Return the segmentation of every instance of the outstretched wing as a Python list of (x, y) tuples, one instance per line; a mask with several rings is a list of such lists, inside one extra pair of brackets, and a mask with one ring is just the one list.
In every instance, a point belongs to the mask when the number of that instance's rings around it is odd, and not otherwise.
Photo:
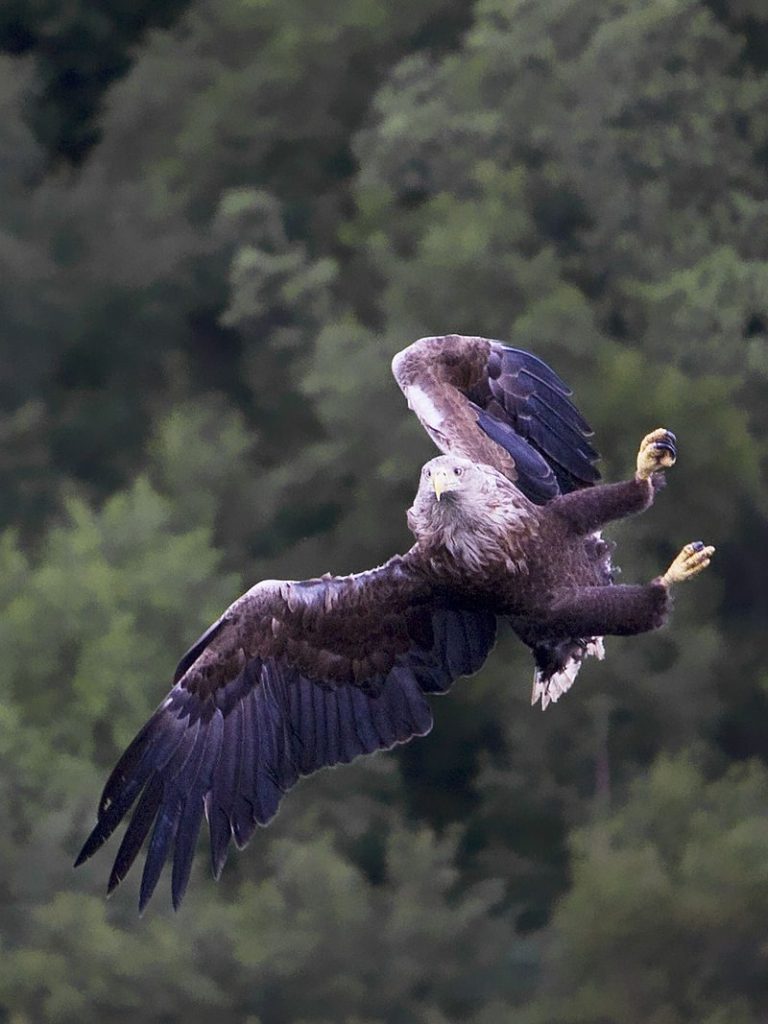
[(588, 440), (593, 433), (570, 399), (571, 391), (545, 362), (528, 353), (489, 339), (457, 335), (420, 339), (394, 357), (393, 372), (410, 405), (437, 446), (445, 453), (460, 455), (492, 466), (510, 478), (532, 501), (541, 504), (562, 493), (594, 483), (600, 478), (594, 464), (599, 456)]
[(437, 594), (417, 571), (414, 555), (394, 558), (378, 569), (346, 577), (328, 577), (302, 582), (263, 581), (237, 600), (181, 660), (172, 690), (130, 745), (109, 777), (100, 801), (97, 823), (76, 861), (79, 865), (101, 847), (139, 798), (115, 860), (108, 886), (110, 892), (126, 875), (151, 830), (140, 890), (140, 910), (148, 903), (167, 858), (172, 857), (172, 901), (177, 908), (185, 892), (204, 810), (208, 817), (213, 871), (218, 878), (232, 838), (240, 848), (275, 815), (282, 796), (301, 776), (428, 733), (433, 723), (425, 693), (444, 693), (457, 677), (478, 671), (494, 643), (497, 620), (491, 613), (456, 608), (446, 595)]

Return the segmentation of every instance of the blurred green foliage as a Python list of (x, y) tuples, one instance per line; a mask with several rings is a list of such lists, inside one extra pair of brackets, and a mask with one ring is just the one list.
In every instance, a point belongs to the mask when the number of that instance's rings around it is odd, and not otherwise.
[[(417, 0), (406, 7), (354, 0), (328, 5), (299, 0), (176, 0), (155, 5), (54, 1), (5, 5), (0, 22), (0, 324), (0, 651), (0, 1020), (20, 1024), (142, 1020), (274, 1024), (757, 1024), (768, 1016), (766, 977), (768, 685), (761, 639), (766, 619), (768, 376), (768, 15), (758, 0)], [(716, 568), (678, 596), (673, 625), (657, 636), (609, 642), (606, 663), (587, 666), (569, 697), (542, 716), (528, 708), (528, 655), (505, 638), (482, 673), (436, 704), (433, 736), (390, 754), (306, 781), (214, 886), (203, 852), (184, 909), (175, 917), (159, 897), (140, 921), (131, 879), (105, 904), (106, 855), (71, 873), (106, 771), (163, 693), (177, 656), (246, 584), (366, 568), (410, 543), (403, 516), (430, 445), (389, 376), (390, 356), (419, 335), (453, 331), (499, 337), (539, 353), (573, 384), (613, 479), (629, 472), (640, 436), (661, 422), (678, 432), (682, 456), (653, 512), (613, 530), (626, 579), (649, 578), (687, 541), (699, 536), (718, 545)]]

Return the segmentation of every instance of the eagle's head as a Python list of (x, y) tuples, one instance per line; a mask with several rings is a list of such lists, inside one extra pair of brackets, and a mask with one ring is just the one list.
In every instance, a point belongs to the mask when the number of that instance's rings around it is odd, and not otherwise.
[(453, 508), (466, 501), (467, 497), (478, 495), (484, 489), (486, 474), (482, 468), (468, 459), (456, 456), (443, 455), (433, 459), (422, 467), (417, 498), (421, 497), (431, 504), (446, 501), (446, 508)]
[(500, 563), (512, 567), (517, 559), (511, 548), (516, 545), (515, 536), (530, 518), (532, 506), (513, 483), (492, 467), (459, 456), (445, 455), (433, 459), (422, 467), (417, 495), (408, 513), (408, 525), (422, 546), (434, 553), (443, 551), (458, 570), (480, 573), (489, 566)]
[(462, 527), (471, 529), (474, 521), (484, 519), (488, 514), (490, 492), (496, 488), (497, 479), (501, 476), (492, 468), (459, 456), (443, 455), (430, 460), (421, 470), (418, 490), (413, 505), (408, 513), (408, 524), (416, 536), (421, 539), (440, 532), (447, 527), (454, 529)]

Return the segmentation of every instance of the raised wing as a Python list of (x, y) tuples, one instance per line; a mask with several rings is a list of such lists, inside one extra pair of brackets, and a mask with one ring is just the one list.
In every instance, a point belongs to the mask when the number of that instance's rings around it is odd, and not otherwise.
[(130, 745), (109, 777), (99, 804), (97, 822), (75, 864), (80, 864), (101, 847), (139, 798), (115, 859), (107, 890), (112, 891), (126, 875), (151, 831), (140, 891), (140, 911), (150, 899), (167, 858), (172, 857), (172, 901), (177, 908), (184, 896), (204, 810), (208, 817), (213, 873), (219, 877), (232, 838), (242, 848), (258, 826), (270, 822), (284, 794), (301, 776), (428, 733), (433, 723), (425, 693), (444, 693), (457, 677), (478, 671), (494, 643), (496, 624), (493, 614), (456, 608), (447, 596), (433, 592), (409, 553), (369, 572), (345, 577), (325, 577), (300, 583), (272, 581), (260, 583), (236, 601), (182, 658), (172, 690)]
[(419, 339), (393, 359), (393, 373), (414, 412), (441, 451), (489, 464), (509, 477), (534, 502), (542, 504), (561, 493), (595, 483), (600, 476), (594, 465), (599, 456), (588, 440), (593, 433), (570, 399), (571, 391), (546, 363), (528, 353), (485, 338), (452, 335)]

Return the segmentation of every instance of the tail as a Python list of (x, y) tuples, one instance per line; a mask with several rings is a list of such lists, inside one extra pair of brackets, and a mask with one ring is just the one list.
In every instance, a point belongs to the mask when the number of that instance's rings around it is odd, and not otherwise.
[(603, 660), (605, 652), (602, 636), (586, 639), (570, 639), (539, 644), (532, 648), (536, 664), (531, 699), (532, 707), (541, 699), (541, 710), (545, 710), (550, 702), (555, 703), (573, 684), (585, 657), (593, 656)]

